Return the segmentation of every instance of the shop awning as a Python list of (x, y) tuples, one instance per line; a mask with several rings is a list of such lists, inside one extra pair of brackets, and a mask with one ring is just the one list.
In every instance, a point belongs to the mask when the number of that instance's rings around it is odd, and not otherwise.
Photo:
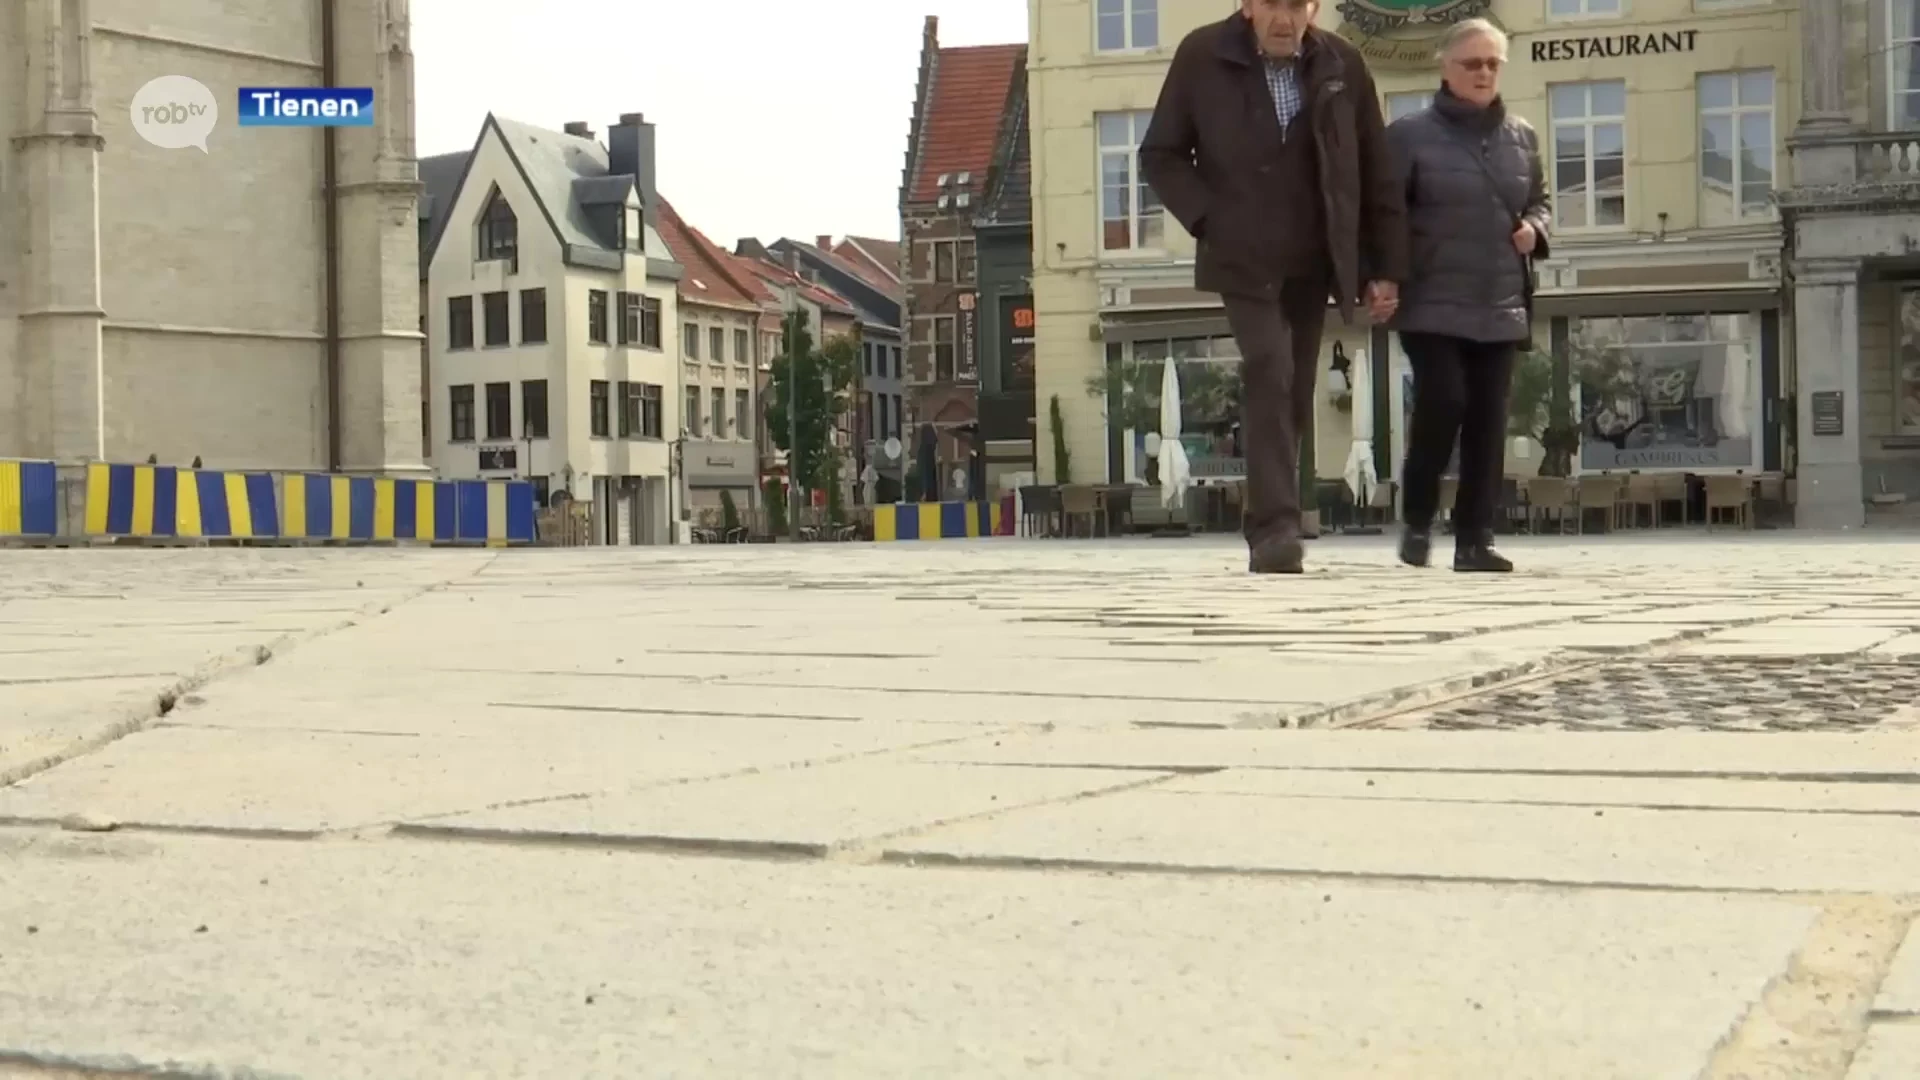
[(1101, 323), (1102, 340), (1112, 342), (1222, 336), (1230, 333), (1223, 308), (1216, 307), (1209, 309), (1146, 310), (1126, 312), (1111, 312), (1103, 315)]
[(1696, 288), (1652, 288), (1643, 290), (1619, 289), (1542, 293), (1536, 297), (1535, 314), (1537, 318), (1561, 316), (1572, 317), (1637, 316), (1669, 314), (1726, 313), (1772, 310), (1781, 307), (1781, 292), (1775, 285), (1753, 286), (1712, 286)]

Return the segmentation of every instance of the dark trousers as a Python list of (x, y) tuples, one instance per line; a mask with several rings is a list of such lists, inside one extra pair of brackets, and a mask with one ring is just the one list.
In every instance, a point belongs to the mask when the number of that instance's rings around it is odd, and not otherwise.
[(1330, 288), (1324, 277), (1285, 280), (1277, 301), (1233, 296), (1223, 297), (1227, 319), (1243, 359), (1242, 446), (1247, 472), (1244, 532), (1250, 545), (1269, 539), (1296, 538), (1301, 534), (1300, 438), (1311, 422), (1320, 346)]
[(1429, 529), (1437, 513), (1441, 479), (1457, 439), (1459, 447), (1459, 487), (1453, 512), (1457, 544), (1466, 544), (1490, 537), (1503, 478), (1509, 392), (1517, 348), (1516, 343), (1484, 343), (1443, 335), (1404, 332), (1400, 337), (1414, 375), (1414, 407), (1403, 474), (1405, 519), (1409, 528)]

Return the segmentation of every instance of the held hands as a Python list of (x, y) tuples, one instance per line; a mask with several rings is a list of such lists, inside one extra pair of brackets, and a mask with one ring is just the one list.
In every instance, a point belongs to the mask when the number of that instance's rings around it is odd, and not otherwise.
[(1512, 242), (1517, 252), (1523, 255), (1531, 255), (1537, 246), (1538, 236), (1533, 226), (1529, 223), (1522, 222), (1512, 235)]
[(1398, 286), (1393, 282), (1375, 281), (1368, 284), (1366, 296), (1370, 315), (1375, 322), (1384, 322), (1389, 321), (1398, 309)]

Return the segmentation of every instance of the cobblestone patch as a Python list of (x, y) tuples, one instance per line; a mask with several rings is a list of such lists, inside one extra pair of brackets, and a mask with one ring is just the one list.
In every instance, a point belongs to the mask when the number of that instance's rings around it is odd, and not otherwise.
[(1362, 725), (1457, 730), (1824, 732), (1845, 733), (1920, 726), (1920, 665), (1849, 657), (1700, 657), (1607, 661), (1556, 678), (1483, 694)]

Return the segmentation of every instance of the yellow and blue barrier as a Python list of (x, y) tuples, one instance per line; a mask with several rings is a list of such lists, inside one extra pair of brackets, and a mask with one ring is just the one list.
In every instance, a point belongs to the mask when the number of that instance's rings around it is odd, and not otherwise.
[(85, 534), (96, 537), (275, 540), (280, 534), (275, 486), (272, 474), (183, 469), (166, 466), (93, 463), (86, 468)]
[(877, 506), (874, 510), (874, 537), (876, 541), (956, 539), (1001, 535), (1006, 518), (1002, 503), (996, 502), (979, 502), (903, 503)]
[(380, 541), (413, 540), (451, 540), (454, 524), (451, 514), (440, 512), (436, 490), (444, 485), (431, 481), (405, 480), (323, 474), (287, 474), (283, 481), (285, 535), (291, 540)]
[(378, 542), (413, 540), (444, 544), (481, 544), (492, 546), (533, 543), (535, 536), (535, 513), (533, 485), (524, 481), (428, 481), (316, 474), (289, 474), (284, 478), (285, 532), (287, 539)]
[(51, 462), (39, 461), (0, 460), (0, 537), (53, 537), (58, 527), (56, 466)]
[[(325, 541), (356, 543), (401, 542), (502, 546), (533, 543), (536, 537), (534, 489), (528, 481), (439, 481), (296, 473), (237, 472), (94, 462), (85, 469), (84, 529), (70, 530), (88, 538), (204, 539), (286, 543)], [(59, 483), (50, 462), (0, 462), (0, 535), (56, 536)]]

